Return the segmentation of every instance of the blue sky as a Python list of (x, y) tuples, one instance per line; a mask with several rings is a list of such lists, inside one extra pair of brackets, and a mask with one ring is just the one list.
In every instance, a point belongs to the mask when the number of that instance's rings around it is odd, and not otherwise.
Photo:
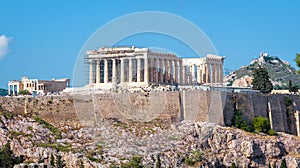
[[(35, 1), (31, 0), (25, 1), (10, 0), (10, 1), (0, 1), (0, 88), (7, 88), (7, 81), (27, 76), (31, 78), (48, 79), (66, 77), (72, 78), (73, 71), (77, 56), (85, 42), (99, 28), (113, 19), (130, 13), (146, 11), (155, 11), (168, 12), (182, 17), (192, 22), (202, 30), (210, 39), (216, 48), (219, 54), (226, 57), (225, 68), (236, 69), (247, 64), (262, 51), (269, 52), (272, 56), (277, 56), (292, 63), (296, 53), (300, 53), (299, 41), (300, 37), (300, 14), (299, 9), (300, 1), (261, 1), (257, 0), (247, 1), (215, 1), (189, 1), (185, 0), (177, 1), (155, 1), (95, 1), (73, 1), (69, 0), (61, 1), (56, 0), (48, 1)], [(118, 45), (134, 45), (142, 47), (161, 47), (182, 56), (193, 56), (193, 52), (186, 46), (173, 38), (150, 33), (140, 34), (121, 40)]]

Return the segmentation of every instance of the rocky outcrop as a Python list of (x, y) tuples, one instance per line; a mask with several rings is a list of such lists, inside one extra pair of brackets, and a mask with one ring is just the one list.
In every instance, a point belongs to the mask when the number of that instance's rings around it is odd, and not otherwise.
[(41, 160), (48, 162), (52, 154), (61, 154), (66, 163), (67, 167), (79, 167), (81, 160), (85, 167), (108, 167), (112, 164), (117, 165), (128, 162), (134, 154), (142, 157), (142, 164), (148, 167), (153, 167), (159, 161), (162, 167), (229, 167), (234, 164), (238, 167), (265, 167), (276, 162), (278, 166), (284, 158), (287, 161), (288, 167), (300, 167), (300, 139), (296, 136), (280, 133), (276, 136), (270, 136), (262, 134), (257, 134), (245, 132), (231, 127), (223, 127), (216, 124), (201, 122), (184, 121), (174, 124), (162, 121), (154, 121), (150, 123), (146, 123), (127, 121), (107, 120), (94, 127), (88, 127), (61, 132), (61, 136), (59, 136), (50, 129), (30, 118), (21, 116), (12, 116), (4, 114), (0, 116), (1, 120), (0, 135), (0, 146), (3, 146), (6, 142), (10, 142), (11, 148), (17, 156), (23, 155), (26, 160), (37, 162)]

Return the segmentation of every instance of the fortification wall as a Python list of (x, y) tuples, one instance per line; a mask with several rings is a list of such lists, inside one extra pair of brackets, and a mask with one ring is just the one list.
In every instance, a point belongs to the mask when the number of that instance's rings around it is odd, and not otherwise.
[[(260, 116), (269, 118), (274, 130), (293, 134), (300, 135), (300, 124), (299, 120), (300, 116), (300, 100), (299, 96), (293, 95), (273, 95), (251, 94), (241, 94), (218, 92), (214, 92), (195, 90), (186, 90), (178, 92), (153, 92), (148, 95), (144, 93), (123, 93), (119, 94), (115, 93), (82, 95), (68, 96), (52, 96), (31, 98), (31, 97), (24, 98), (12, 97), (0, 97), (0, 111), (7, 111), (23, 115), (26, 110), (27, 115), (37, 115), (56, 126), (63, 127), (79, 127), (83, 125), (91, 126), (97, 124), (101, 124), (102, 120), (107, 118), (128, 119), (136, 121), (146, 122), (158, 119), (170, 122), (178, 122), (182, 120), (186, 120), (210, 122), (214, 122), (222, 125), (231, 126), (232, 119), (236, 110), (241, 110), (244, 119), (250, 123), (254, 117)], [(290, 99), (292, 103), (287, 108), (286, 99)]]

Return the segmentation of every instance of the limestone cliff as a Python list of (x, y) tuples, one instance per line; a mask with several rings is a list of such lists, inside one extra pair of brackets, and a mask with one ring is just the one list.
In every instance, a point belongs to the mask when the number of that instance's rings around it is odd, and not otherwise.
[(229, 167), (234, 164), (238, 167), (267, 167), (269, 163), (280, 165), (282, 159), (285, 159), (288, 167), (300, 167), (300, 161), (299, 155), (300, 151), (300, 140), (298, 137), (281, 133), (277, 136), (270, 136), (262, 134), (247, 133), (237, 129), (228, 127), (223, 127), (212, 123), (184, 121), (176, 124), (167, 124), (163, 122), (141, 123), (126, 121), (109, 120), (96, 127), (73, 129), (66, 131), (62, 130), (61, 137), (57, 137), (52, 130), (47, 128), (35, 120), (27, 117), (3, 114), (0, 116), (1, 122), (0, 133), (0, 148), (7, 142), (9, 142), (14, 153), (18, 156), (22, 155), (26, 160), (36, 162), (40, 161), (49, 162), (50, 155), (55, 154), (60, 154), (66, 162), (67, 167), (72, 168), (79, 168), (81, 161), (85, 167), (102, 167), (117, 166), (130, 160), (134, 154), (142, 158), (141, 164), (147, 167), (153, 167), (159, 163), (163, 167)]

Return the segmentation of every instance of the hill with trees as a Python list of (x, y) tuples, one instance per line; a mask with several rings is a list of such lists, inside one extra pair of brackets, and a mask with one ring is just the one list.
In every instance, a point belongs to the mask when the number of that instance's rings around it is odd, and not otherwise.
[(298, 86), (300, 86), (300, 75), (298, 74), (296, 69), (294, 68), (286, 61), (281, 60), (280, 58), (275, 56), (271, 56), (266, 53), (261, 53), (259, 57), (260, 58), (253, 59), (249, 65), (245, 66), (243, 66), (239, 69), (235, 71), (234, 71), (225, 77), (225, 83), (226, 81), (228, 86), (235, 86), (248, 87), (252, 86), (253, 72), (254, 70), (259, 68), (260, 67), (265, 68), (267, 71), (274, 88), (275, 89), (288, 89), (289, 85), (289, 81), (291, 81), (293, 85)]
[(8, 90), (5, 89), (1, 89), (0, 87), (0, 96), (6, 96), (8, 94)]

